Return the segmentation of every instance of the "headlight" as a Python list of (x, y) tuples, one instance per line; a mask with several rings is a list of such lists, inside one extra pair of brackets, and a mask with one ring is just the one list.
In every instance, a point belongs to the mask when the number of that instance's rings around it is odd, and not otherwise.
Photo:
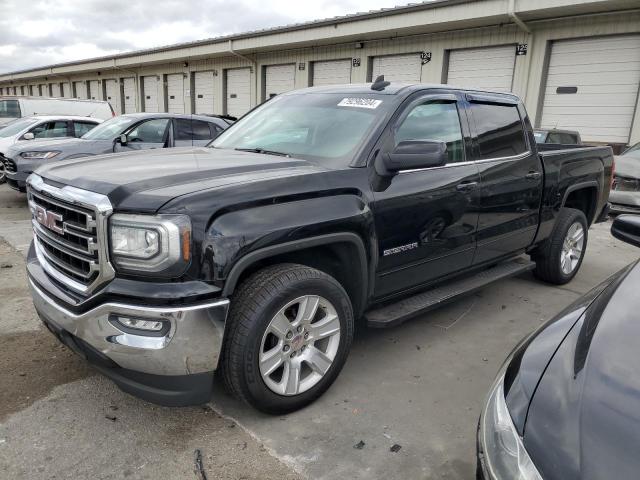
[(27, 159), (48, 159), (52, 158), (56, 156), (61, 152), (58, 151), (27, 151), (29, 152), (24, 152), (20, 154), (21, 157)]
[[(489, 480), (543, 480), (524, 447), (523, 442), (514, 425), (505, 401), (504, 390), (504, 367), (491, 390), (484, 410), (481, 417), (479, 437), (484, 455), (484, 466)], [(505, 367), (510, 363), (505, 362)]]
[(174, 276), (183, 272), (190, 260), (191, 224), (188, 216), (182, 215), (160, 215), (156, 216), (144, 215), (114, 214), (110, 220), (110, 241), (111, 257), (114, 263), (119, 269), (132, 273), (160, 273), (166, 276)]

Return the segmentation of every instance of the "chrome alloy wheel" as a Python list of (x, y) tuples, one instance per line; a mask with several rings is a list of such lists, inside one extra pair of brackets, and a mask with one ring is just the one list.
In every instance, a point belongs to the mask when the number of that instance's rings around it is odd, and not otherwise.
[(259, 355), (259, 367), (262, 378), (268, 388), (279, 395), (292, 396), (305, 392), (318, 383), (330, 368), (337, 354), (340, 340), (340, 321), (335, 308), (328, 300), (319, 296), (307, 295), (295, 299), (283, 307), (272, 319), (268, 325), (262, 339)]
[(579, 222), (575, 222), (569, 228), (563, 244), (560, 259), (562, 272), (566, 275), (571, 274), (577, 266), (581, 258), (584, 245), (584, 231), (583, 227)]

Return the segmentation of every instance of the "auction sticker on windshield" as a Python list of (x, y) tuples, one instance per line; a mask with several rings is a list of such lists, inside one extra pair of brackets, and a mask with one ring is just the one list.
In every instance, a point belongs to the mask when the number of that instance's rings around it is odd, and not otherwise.
[(376, 109), (382, 102), (382, 100), (367, 98), (343, 98), (338, 104), (338, 106), (352, 107), (372, 109)]

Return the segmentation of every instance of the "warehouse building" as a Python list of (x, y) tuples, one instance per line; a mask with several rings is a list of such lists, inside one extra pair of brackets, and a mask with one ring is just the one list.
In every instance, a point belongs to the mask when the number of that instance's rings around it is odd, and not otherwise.
[(513, 92), (523, 98), (535, 126), (578, 130), (585, 141), (619, 146), (640, 141), (640, 0), (437, 0), (428, 2), (153, 49), (0, 74), (0, 94), (71, 97), (109, 100), (117, 113), (139, 112), (217, 113), (239, 116), (271, 96), (293, 89), (316, 85), (368, 82), (382, 73), (390, 81), (437, 83)]

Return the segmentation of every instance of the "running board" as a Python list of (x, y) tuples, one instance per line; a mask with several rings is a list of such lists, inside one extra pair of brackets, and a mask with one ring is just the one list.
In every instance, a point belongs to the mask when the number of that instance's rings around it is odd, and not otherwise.
[(523, 258), (517, 258), (499, 264), (470, 276), (460, 278), (449, 282), (443, 285), (367, 312), (364, 315), (368, 326), (374, 328), (384, 328), (397, 325), (413, 317), (439, 307), (447, 303), (474, 292), (495, 281), (514, 276), (533, 269), (535, 267), (535, 263)]

